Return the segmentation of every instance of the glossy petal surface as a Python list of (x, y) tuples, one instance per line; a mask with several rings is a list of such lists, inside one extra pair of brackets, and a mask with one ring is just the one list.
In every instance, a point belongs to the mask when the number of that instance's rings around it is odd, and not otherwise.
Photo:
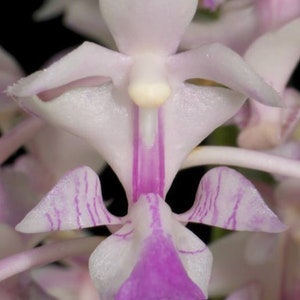
[(263, 81), (243, 60), (240, 56), (228, 48), (216, 43), (217, 44), (205, 45), (197, 49), (184, 52), (170, 57), (168, 64), (171, 73), (175, 73), (174, 77), (181, 81), (194, 78), (201, 78), (215, 81), (256, 100), (262, 103), (273, 106), (278, 106), (280, 102), (280, 99), (276, 92)]
[[(90, 42), (86, 42), (74, 50), (61, 59), (53, 64), (49, 68), (36, 72), (29, 76), (20, 80), (17, 84), (9, 88), (8, 93), (13, 96), (24, 97), (36, 95), (42, 92), (62, 86), (85, 78), (96, 77), (108, 77), (112, 79), (115, 84), (119, 84), (127, 70), (130, 64), (130, 59), (126, 56), (116, 52), (112, 51)], [(81, 86), (80, 80), (77, 86)]]

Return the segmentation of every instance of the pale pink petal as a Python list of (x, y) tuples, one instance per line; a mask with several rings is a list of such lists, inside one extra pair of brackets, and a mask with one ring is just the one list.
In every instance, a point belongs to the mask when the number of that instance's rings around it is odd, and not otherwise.
[(268, 262), (274, 253), (276, 247), (280, 247), (279, 240), (280, 237), (279, 234), (257, 232), (251, 235), (248, 240), (245, 249), (245, 259), (249, 264), (254, 265), (259, 265)]
[(187, 212), (178, 216), (180, 221), (202, 223), (234, 230), (260, 231), (271, 232), (279, 232), (283, 231), (287, 228), (270, 209), (266, 205), (253, 184), (243, 176), (236, 171), (225, 167), (219, 167), (211, 170), (206, 173), (200, 182), (196, 197), (196, 200), (192, 208)]
[(14, 169), (10, 167), (6, 167), (1, 169), (0, 176), (0, 222), (10, 224), (8, 225), (14, 226), (20, 222), (26, 213), (28, 213), (30, 209), (34, 207), (38, 200), (38, 197), (31, 188), (29, 182), (28, 178), (23, 174), (14, 170)]
[[(121, 99), (112, 98), (111, 92), (113, 86), (106, 84), (101, 87), (77, 89), (66, 93), (52, 101), (44, 102), (36, 97), (19, 99), (21, 106), (28, 111), (37, 115), (56, 126), (58, 126), (78, 136), (82, 137), (95, 147), (102, 156), (114, 170), (120, 179), (129, 197), (131, 196), (131, 174), (127, 174), (132, 165), (132, 138), (131, 128), (133, 120), (131, 105), (131, 100), (124, 97)], [(119, 104), (122, 99), (122, 105)]]
[[(268, 299), (278, 299), (277, 297), (280, 291), (280, 282), (281, 278), (280, 269), (282, 265), (281, 251), (278, 247), (271, 255), (273, 257), (263, 264), (250, 264), (245, 258), (245, 252), (249, 238), (253, 235), (250, 233), (243, 232), (241, 233), (234, 233), (212, 243), (210, 247), (214, 258), (209, 288), (209, 296), (227, 295), (231, 292), (236, 290), (249, 283), (257, 282), (263, 288), (264, 296)], [(261, 248), (263, 245), (258, 244), (257, 247)], [(254, 251), (253, 256), (258, 255)]]
[(111, 78), (116, 85), (121, 83), (128, 70), (130, 63), (130, 58), (117, 52), (112, 51), (90, 42), (85, 42), (85, 43), (58, 61), (53, 64), (48, 68), (41, 71), (36, 72), (29, 76), (20, 80), (19, 82), (8, 89), (8, 94), (17, 97), (26, 97), (36, 95), (42, 92), (56, 88), (75, 82), (74, 87), (81, 86), (81, 80), (89, 78), (98, 77), (102, 78), (107, 77)]
[(95, 237), (87, 237), (83, 238), (76, 238), (53, 243), (45, 245), (38, 247), (9, 256), (0, 260), (0, 281), (8, 278), (20, 273), (28, 270), (32, 268), (51, 263), (70, 256), (82, 255), (86, 255), (90, 254), (101, 241), (101, 238)]
[(1, 74), (3, 72), (8, 73), (15, 77), (16, 78), (23, 76), (23, 72), (20, 67), (18, 63), (13, 56), (12, 56), (6, 51), (1, 47), (0, 48), (0, 70)]
[(248, 49), (245, 54), (245, 60), (259, 75), (277, 91), (282, 94), (287, 82), (298, 62), (300, 57), (300, 19), (296, 19), (274, 32), (268, 33), (257, 39)]
[(30, 139), (42, 128), (44, 124), (43, 121), (35, 117), (30, 117), (23, 120), (18, 124), (3, 135), (0, 139), (0, 163), (4, 162), (17, 150), (22, 146)]
[(73, 0), (62, 0), (58, 1), (54, 0), (44, 0), (42, 5), (35, 12), (33, 16), (33, 18), (37, 21), (42, 21), (47, 20), (51, 18), (59, 16), (69, 4), (70, 4), (75, 1)]
[[(230, 0), (221, 5), (218, 18), (207, 21), (206, 19), (196, 18), (192, 22), (187, 29), (181, 41), (181, 48), (186, 49), (197, 48), (204, 44), (218, 42), (226, 45), (238, 52), (238, 53), (243, 54), (251, 43), (259, 36), (264, 33), (278, 28), (283, 25), (300, 16), (300, 5), (298, 0), (267, 0), (263, 1), (259, 0)], [(238, 26), (232, 26), (232, 24), (238, 24)]]
[(47, 20), (51, 18), (56, 17), (61, 14), (65, 14), (63, 20), (65, 26), (78, 33), (86, 36), (102, 43), (109, 46), (109, 48), (116, 48), (114, 41), (101, 14), (99, 7), (99, 0), (63, 0), (59, 1), (55, 0), (48, 0), (35, 12), (33, 17), (37, 21), (42, 21)]
[(64, 174), (67, 171), (83, 165), (86, 165), (98, 172), (103, 169), (105, 163), (96, 150), (84, 140), (61, 129), (58, 129), (52, 126), (44, 126), (31, 140), (26, 143), (25, 147), (38, 161), (53, 177), (54, 183), (60, 179)]
[[(230, 47), (239, 53), (242, 54), (250, 43), (257, 35), (258, 28), (257, 15), (253, 9), (251, 1), (230, 0), (232, 1), (227, 1), (220, 7), (219, 18), (208, 21), (195, 17), (192, 23), (188, 27), (181, 41), (180, 46), (183, 49), (194, 49), (206, 44), (218, 42)], [(232, 24), (237, 24), (240, 26), (232, 26)]]
[(297, 126), (300, 116), (300, 93), (293, 89), (289, 88), (283, 92), (282, 102), (285, 104), (285, 107), (279, 108), (269, 107), (257, 102), (250, 100), (248, 103), (248, 112), (247, 121), (240, 127), (242, 128), (238, 137), (238, 145), (244, 148), (261, 150), (273, 148), (281, 144), (296, 131), (294, 135), (297, 135)]
[(201, 87), (184, 83), (180, 88), (176, 89), (176, 93), (162, 106), (164, 120), (165, 142), (165, 190), (167, 191), (182, 162), (189, 153), (195, 147), (216, 128), (228, 120), (242, 105), (246, 98), (235, 92), (225, 88), (209, 87)]
[(16, 60), (7, 52), (1, 47), (0, 48), (0, 109), (1, 113), (16, 110), (17, 106), (16, 105), (12, 100), (8, 98), (4, 91), (8, 86), (12, 84), (24, 75)]
[(117, 49), (113, 38), (102, 16), (102, 14), (99, 8), (99, 0), (80, 0), (80, 1), (76, 1), (67, 7), (65, 14), (64, 20), (64, 24), (69, 28), (77, 32), (95, 40), (107, 46), (111, 49)]
[(275, 29), (281, 26), (287, 22), (291, 20), (300, 16), (300, 2), (297, 0), (265, 0), (267, 1), (254, 0), (257, 12), (259, 16), (260, 24), (260, 31), (266, 31), (271, 29)]
[(36, 283), (37, 282), (46, 291), (57, 299), (64, 300), (99, 300), (99, 295), (92, 282), (89, 275), (87, 266), (79, 268), (68, 267), (48, 266), (35, 270), (31, 271), (31, 275)]
[(260, 285), (258, 283), (254, 282), (250, 282), (236, 291), (229, 295), (226, 299), (227, 300), (261, 300), (262, 294), (262, 289)]
[(212, 80), (227, 86), (232, 89), (258, 101), (267, 105), (275, 106), (279, 106), (280, 102), (280, 96), (269, 86), (245, 63), (241, 57), (231, 50), (219, 44), (204, 45), (198, 49), (188, 51), (172, 56), (168, 62), (169, 72), (175, 74), (173, 80), (183, 81), (188, 79), (197, 78)]
[(176, 52), (181, 36), (195, 13), (198, 0), (179, 0), (175, 1), (169, 0), (156, 0), (141, 2), (137, 0), (122, 0), (114, 4), (109, 0), (103, 0), (99, 2), (102, 14), (113, 36), (120, 51), (127, 54), (136, 54), (146, 52), (144, 51), (165, 54)]
[(16, 227), (18, 231), (26, 233), (46, 232), (56, 230), (65, 230), (78, 229), (108, 224), (120, 224), (120, 218), (115, 217), (108, 212), (102, 199), (100, 182), (97, 174), (88, 167), (80, 167), (66, 174), (58, 183), (41, 201), (37, 206), (32, 209)]
[(286, 103), (286, 109), (284, 109), (281, 118), (281, 134), (284, 140), (290, 136), (294, 133), (294, 129), (295, 130), (297, 135), (297, 124), (299, 123), (300, 115), (300, 93), (295, 89), (291, 88), (287, 88), (284, 92), (284, 103)]
[(28, 299), (33, 300), (42, 300), (40, 299), (47, 300), (57, 300), (56, 298), (49, 294), (41, 287), (37, 284), (33, 282), (31, 282), (29, 286), (29, 287), (26, 288), (26, 291), (23, 291), (21, 292), (22, 296), (28, 297)]
[(0, 257), (1, 259), (7, 256), (11, 255), (20, 251), (23, 249), (22, 238), (21, 240), (20, 236), (13, 228), (6, 224), (0, 224), (0, 236), (2, 243), (1, 242), (0, 253)]

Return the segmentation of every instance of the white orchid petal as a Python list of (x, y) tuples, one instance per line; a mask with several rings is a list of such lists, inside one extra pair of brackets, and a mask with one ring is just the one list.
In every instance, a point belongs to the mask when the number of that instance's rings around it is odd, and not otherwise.
[(175, 74), (174, 79), (181, 81), (194, 78), (199, 78), (213, 80), (249, 97), (267, 105), (274, 106), (280, 106), (280, 97), (270, 86), (265, 83), (263, 79), (256, 74), (244, 61), (240, 56), (228, 48), (220, 44), (214, 43), (216, 44), (205, 45), (199, 48), (174, 55), (170, 57), (168, 63), (169, 71)]
[(179, 220), (184, 221), (202, 223), (234, 230), (262, 231), (267, 232), (280, 232), (286, 230), (286, 227), (278, 218), (267, 206), (262, 198), (252, 183), (247, 179), (236, 171), (225, 167), (220, 167), (209, 170), (204, 176), (200, 182), (196, 197), (196, 200), (192, 208), (187, 212), (178, 216)]
[(178, 0), (175, 2), (171, 0), (157, 0), (147, 1), (142, 3), (137, 0), (121, 0), (114, 4), (109, 0), (100, 0), (100, 7), (102, 14), (113, 36), (120, 51), (127, 54), (137, 54), (151, 51), (162, 54), (174, 53), (177, 49), (181, 37), (186, 27), (191, 20), (195, 12), (197, 4), (197, 0)]
[(41, 201), (37, 206), (32, 209), (16, 227), (18, 231), (29, 233), (44, 232), (58, 230), (64, 230), (79, 229), (83, 228), (109, 224), (120, 224), (120, 219), (110, 214), (106, 208), (102, 198), (99, 178), (96, 173), (87, 167), (80, 167), (66, 174), (55, 186)]
[(38, 71), (27, 77), (23, 78), (17, 83), (8, 89), (8, 94), (14, 97), (27, 97), (36, 95), (42, 92), (63, 86), (81, 79), (93, 77), (108, 77), (112, 79), (116, 85), (120, 84), (130, 65), (130, 58), (121, 54), (107, 49), (91, 42), (86, 42), (50, 66), (42, 71)]

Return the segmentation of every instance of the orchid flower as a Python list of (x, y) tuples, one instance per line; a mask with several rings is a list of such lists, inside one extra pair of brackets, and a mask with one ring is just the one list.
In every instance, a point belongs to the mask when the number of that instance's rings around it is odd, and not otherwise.
[[(228, 46), (242, 55), (250, 44), (263, 33), (276, 29), (288, 22), (300, 16), (300, 4), (298, 0), (245, 0), (231, 0), (225, 1), (220, 5), (216, 15), (210, 21), (206, 18), (196, 17), (187, 29), (181, 41), (181, 49), (187, 49), (196, 48), (206, 43), (220, 42)], [(220, 1), (206, 1), (211, 2), (211, 6), (219, 4)], [(238, 26), (231, 26), (235, 24)]]
[[(253, 72), (247, 66), (239, 56), (227, 48), (217, 44), (204, 46), (198, 49), (176, 54), (181, 35), (193, 17), (197, 4), (196, 0), (158, 1), (123, 0), (114, 5), (109, 0), (100, 0), (101, 14), (106, 21), (120, 52), (111, 51), (92, 43), (85, 43), (48, 68), (22, 80), (7, 90), (26, 111), (84, 138), (99, 151), (114, 170), (125, 188), (128, 200), (128, 214), (122, 218), (114, 216), (107, 211), (103, 202), (98, 176), (87, 166), (68, 172), (16, 228), (23, 232), (64, 230), (102, 225), (109, 225), (114, 234), (99, 245), (90, 258), (90, 272), (102, 299), (205, 299), (211, 261), (211, 256), (206, 246), (182, 225), (188, 222), (201, 222), (232, 229), (245, 230), (281, 231), (286, 229), (267, 207), (251, 184), (234, 170), (218, 168), (206, 174), (200, 185), (196, 202), (190, 211), (178, 216), (173, 214), (164, 199), (174, 177), (187, 154), (213, 130), (231, 117), (241, 106), (248, 96), (264, 103), (277, 105), (278, 95)], [(185, 83), (186, 79), (198, 77), (216, 81), (232, 88), (197, 86)], [(248, 212), (253, 208), (253, 214)], [(45, 97), (46, 93), (52, 97)]]
[[(299, 298), (300, 294), (299, 286), (300, 282), (299, 263), (299, 232), (300, 227), (299, 216), (299, 179), (288, 179), (279, 184), (273, 196), (273, 205), (276, 205), (276, 210), (284, 221), (289, 226), (288, 230), (280, 234), (252, 233), (242, 233), (232, 234), (224, 238), (213, 243), (210, 247), (214, 255), (214, 262), (210, 286), (210, 295), (225, 294), (231, 293), (227, 300), (245, 300), (250, 299), (265, 300), (269, 299), (276, 300), (284, 299), (295, 300)], [(225, 270), (226, 276), (223, 275)]]
[(300, 58), (300, 19), (298, 18), (274, 32), (263, 35), (252, 44), (246, 52), (245, 59), (259, 74), (277, 90), (282, 97), (282, 101), (286, 107), (278, 108), (271, 108), (251, 100), (246, 105), (237, 117), (242, 129), (238, 139), (238, 144), (242, 147), (258, 149), (262, 149), (276, 147), (285, 141), (293, 132), (299, 120), (300, 112), (300, 94), (296, 90), (286, 87), (289, 78), (297, 65)]

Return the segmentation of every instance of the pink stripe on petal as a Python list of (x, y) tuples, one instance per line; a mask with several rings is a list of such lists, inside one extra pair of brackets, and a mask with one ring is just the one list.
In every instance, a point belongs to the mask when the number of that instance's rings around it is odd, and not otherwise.
[[(41, 201), (38, 205), (29, 212), (21, 222), (17, 225), (16, 229), (22, 232), (29, 233), (44, 232), (56, 230), (67, 230), (83, 228), (109, 224), (120, 224), (120, 219), (110, 214), (101, 202), (103, 202), (100, 185), (95, 185), (99, 180), (98, 176), (93, 170), (88, 167), (80, 167), (66, 174), (46, 196)], [(93, 197), (97, 197), (96, 204)], [(109, 222), (106, 216), (109, 215)]]
[(204, 175), (199, 185), (194, 206), (187, 212), (179, 216), (179, 221), (184, 221), (201, 223), (233, 230), (239, 230), (273, 232), (279, 232), (283, 231), (287, 228), (266, 205), (253, 184), (243, 176), (234, 170), (224, 167), (219, 167), (211, 170)]

